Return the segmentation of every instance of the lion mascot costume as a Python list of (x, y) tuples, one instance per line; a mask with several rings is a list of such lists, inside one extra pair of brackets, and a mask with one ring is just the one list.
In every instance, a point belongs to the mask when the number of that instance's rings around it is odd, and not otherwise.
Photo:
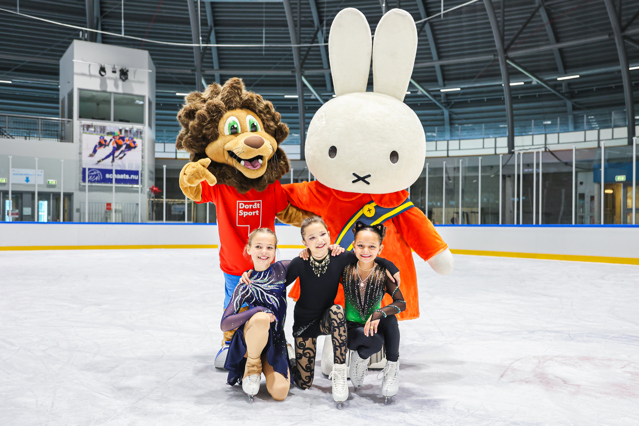
[[(391, 10), (383, 16), (377, 27), (373, 44), (369, 25), (364, 15), (356, 9), (348, 8), (341, 11), (333, 21), (329, 36), (330, 65), (336, 96), (321, 107), (314, 116), (309, 126), (305, 150), (308, 167), (317, 180), (283, 186), (290, 202), (322, 217), (326, 221), (332, 242), (352, 250), (353, 234), (351, 230), (357, 220), (373, 225), (383, 223), (387, 228), (383, 256), (400, 268), (402, 293), (407, 302), (407, 310), (398, 315), (399, 320), (415, 319), (420, 315), (416, 272), (411, 249), (440, 274), (449, 274), (454, 266), (452, 254), (429, 220), (410, 200), (406, 189), (418, 179), (424, 167), (426, 142), (422, 124), (416, 113), (403, 102), (413, 69), (417, 46), (417, 33), (414, 21), (408, 12), (398, 9)], [(321, 370), (327, 375), (332, 370), (330, 339), (325, 339)], [(372, 54), (374, 93), (366, 93)], [(299, 287), (294, 287), (289, 294), (295, 299), (299, 293)], [(387, 294), (383, 305), (393, 302)], [(343, 304), (343, 291), (336, 301)]]
[[(222, 86), (216, 83), (212, 84), (203, 92), (192, 92), (185, 98), (186, 103), (177, 115), (182, 128), (177, 138), (176, 147), (189, 152), (191, 161), (182, 168), (179, 179), (180, 188), (187, 197), (197, 203), (215, 203), (221, 247), (219, 255), (221, 268), (225, 279), (225, 293), (224, 308), (226, 308), (242, 273), (253, 267), (249, 258), (243, 256), (250, 232), (258, 228), (269, 228), (273, 231), (275, 216), (282, 222), (299, 226), (308, 213), (289, 204), (278, 179), (289, 171), (288, 159), (279, 145), (288, 135), (289, 131), (270, 101), (266, 101), (258, 94), (247, 92), (241, 79), (233, 77)], [(216, 368), (223, 368), (229, 344), (233, 335), (233, 331), (225, 333), (222, 346), (216, 357), (215, 364)]]

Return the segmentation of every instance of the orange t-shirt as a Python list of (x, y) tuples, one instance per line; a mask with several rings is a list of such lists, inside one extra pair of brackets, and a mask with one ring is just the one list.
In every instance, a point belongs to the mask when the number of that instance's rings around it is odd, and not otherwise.
[(205, 182), (201, 182), (202, 198), (198, 203), (213, 202), (216, 206), (217, 220), (221, 246), (220, 251), (220, 267), (225, 273), (233, 275), (240, 275), (245, 271), (253, 267), (250, 258), (244, 256), (244, 249), (247, 243), (250, 232), (258, 228), (268, 228), (274, 231), (274, 221), (276, 214), (288, 207), (288, 201), (279, 181), (267, 187), (263, 193), (253, 189), (244, 194), (240, 193), (233, 187), (221, 184), (210, 186)]

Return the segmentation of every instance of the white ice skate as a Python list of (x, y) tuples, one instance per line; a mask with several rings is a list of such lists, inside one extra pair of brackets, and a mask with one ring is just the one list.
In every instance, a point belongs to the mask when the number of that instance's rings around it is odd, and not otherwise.
[(334, 359), (332, 340), (331, 336), (324, 336), (324, 341), (322, 353), (321, 364), (321, 370), (323, 374), (327, 376), (331, 373), (333, 369)]
[(332, 395), (338, 409), (343, 408), (343, 402), (347, 400), (349, 393), (347, 381), (347, 368), (346, 364), (334, 364), (333, 369), (329, 376), (332, 380)]
[(388, 361), (386, 366), (383, 371), (382, 394), (385, 398), (385, 404), (388, 405), (393, 401), (394, 397), (398, 392), (399, 386), (399, 361), (394, 362)]
[(261, 374), (253, 374), (246, 377), (242, 380), (242, 388), (247, 395), (251, 404), (253, 401), (253, 397), (259, 392), (261, 379)]
[(368, 369), (369, 358), (360, 358), (360, 357), (357, 351), (351, 351), (349, 373), (351, 381), (355, 389), (359, 388), (363, 383), (364, 379), (367, 375)]
[(224, 365), (228, 354), (228, 351), (230, 343), (229, 341), (225, 341), (223, 345), (217, 354), (214, 363), (215, 368), (220, 369), (224, 369)]

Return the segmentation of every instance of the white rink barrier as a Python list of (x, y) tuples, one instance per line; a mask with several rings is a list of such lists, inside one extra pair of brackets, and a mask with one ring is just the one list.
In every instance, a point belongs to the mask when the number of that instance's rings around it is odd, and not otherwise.
[[(455, 254), (515, 257), (634, 264), (639, 265), (639, 226), (525, 226), (516, 225), (494, 226), (486, 225), (478, 226), (440, 225), (436, 228)], [(124, 249), (175, 248), (219, 248), (218, 225), (173, 223), (119, 224), (103, 223), (14, 223), (0, 222), (0, 250)], [(276, 225), (279, 248), (303, 248), (298, 228), (285, 225)]]

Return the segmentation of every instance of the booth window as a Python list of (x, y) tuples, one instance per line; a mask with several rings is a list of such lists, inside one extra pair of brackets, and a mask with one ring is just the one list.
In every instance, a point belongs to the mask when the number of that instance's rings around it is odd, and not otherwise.
[(118, 122), (123, 122), (140, 124), (144, 124), (144, 96), (140, 96), (121, 94), (117, 94), (113, 93), (114, 107), (114, 114), (113, 121)]
[(89, 119), (111, 121), (111, 93), (86, 90), (79, 90), (79, 119)]

